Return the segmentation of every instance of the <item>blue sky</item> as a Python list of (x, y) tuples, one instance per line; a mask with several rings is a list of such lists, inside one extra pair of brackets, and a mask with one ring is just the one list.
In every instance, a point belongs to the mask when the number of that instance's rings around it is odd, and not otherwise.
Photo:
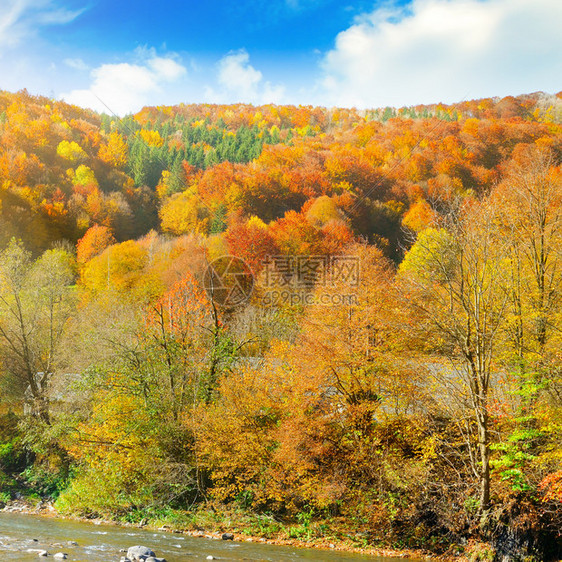
[(488, 96), (516, 95), (540, 90), (555, 93), (562, 89), (562, 35), (559, 29), (562, 13), (562, 0), (402, 0), (398, 1), (284, 0), (241, 0), (235, 2), (180, 0), (84, 0), (0, 0), (0, 89), (15, 91), (21, 88), (96, 109), (123, 114), (147, 105), (186, 103), (279, 103), (371, 107), (411, 105), (419, 103), (452, 102)]

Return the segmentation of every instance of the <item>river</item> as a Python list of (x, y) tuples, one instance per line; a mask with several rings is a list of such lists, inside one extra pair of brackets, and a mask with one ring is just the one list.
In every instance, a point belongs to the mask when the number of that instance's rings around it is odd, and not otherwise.
[(49, 552), (51, 561), (54, 553), (63, 552), (67, 554), (69, 562), (118, 562), (124, 554), (120, 551), (134, 545), (142, 545), (151, 548), (158, 557), (163, 557), (169, 562), (183, 562), (206, 559), (210, 555), (221, 561), (264, 561), (279, 562), (303, 560), (327, 561), (361, 561), (390, 562), (404, 559), (371, 556), (337, 551), (327, 551), (244, 542), (223, 541), (128, 527), (120, 527), (13, 513), (0, 513), (0, 560), (35, 561), (46, 559), (38, 556), (38, 550), (43, 549)]

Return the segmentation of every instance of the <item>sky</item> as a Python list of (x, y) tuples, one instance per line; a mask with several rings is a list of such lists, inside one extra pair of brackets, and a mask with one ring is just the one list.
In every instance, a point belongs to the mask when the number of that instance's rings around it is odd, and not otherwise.
[(562, 90), (562, 0), (236, 0), (11, 0), (0, 0), (0, 90), (16, 91), (22, 89), (100, 111), (122, 115), (137, 111), (145, 105), (167, 105), (181, 103), (265, 103), (367, 108), (455, 102), (486, 97), (513, 95), (542, 91), (554, 94)]

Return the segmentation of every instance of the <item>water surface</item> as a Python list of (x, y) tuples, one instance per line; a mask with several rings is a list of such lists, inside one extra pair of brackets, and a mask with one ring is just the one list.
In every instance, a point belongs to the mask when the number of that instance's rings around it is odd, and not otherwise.
[[(48, 551), (51, 556), (59, 552), (67, 553), (69, 562), (118, 562), (124, 554), (121, 550), (136, 545), (146, 546), (154, 550), (157, 556), (166, 558), (167, 562), (183, 562), (206, 559), (210, 555), (221, 561), (256, 561), (279, 562), (304, 560), (327, 561), (363, 561), (390, 562), (404, 559), (371, 556), (335, 551), (326, 551), (256, 543), (215, 540), (157, 531), (95, 524), (14, 513), (0, 513), (0, 560), (34, 561), (54, 559), (39, 557), (37, 552), (28, 552), (29, 549)], [(73, 541), (79, 546), (72, 545)]]

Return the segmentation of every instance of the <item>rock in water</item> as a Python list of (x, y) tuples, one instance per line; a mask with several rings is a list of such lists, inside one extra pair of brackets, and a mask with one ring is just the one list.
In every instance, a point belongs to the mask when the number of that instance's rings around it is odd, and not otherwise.
[(141, 561), (147, 558), (151, 557), (155, 557), (155, 553), (150, 549), (144, 546), (133, 546), (128, 549), (126, 557), (134, 561)]
[(59, 552), (55, 554), (54, 553), (54, 558), (58, 560), (62, 560), (67, 559), (67, 554), (65, 553)]
[(222, 536), (222, 540), (234, 540), (234, 535), (231, 533), (223, 533)]
[(50, 555), (49, 554), (48, 551), (41, 549), (27, 549), (27, 552), (30, 553), (37, 553), (38, 556), (46, 557)]

